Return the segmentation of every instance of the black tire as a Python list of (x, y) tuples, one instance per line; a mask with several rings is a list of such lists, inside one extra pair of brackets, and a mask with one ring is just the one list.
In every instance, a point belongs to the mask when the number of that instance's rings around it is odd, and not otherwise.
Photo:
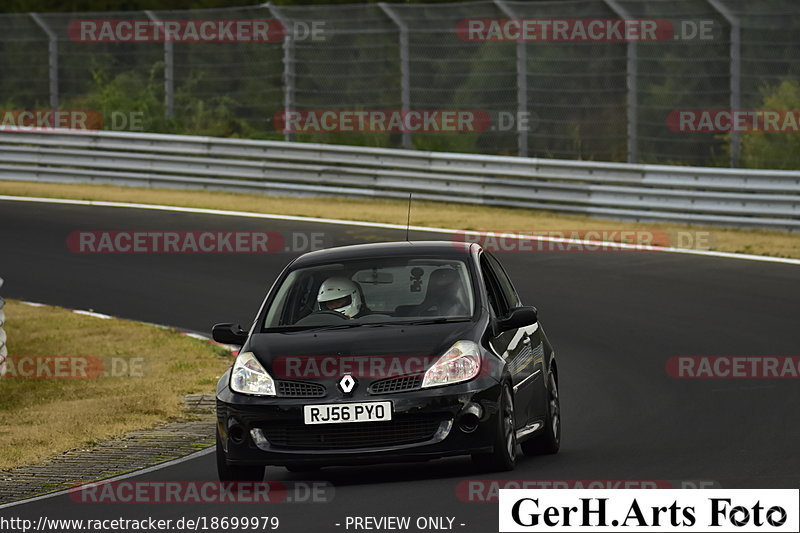
[(493, 453), (483, 454), (472, 454), (472, 460), (479, 469), (487, 471), (509, 471), (514, 469), (516, 461), (516, 449), (517, 443), (514, 416), (514, 406), (513, 397), (509, 385), (505, 383), (501, 392), (499, 413), (497, 417), (498, 423)]
[(216, 433), (216, 457), (218, 477), (220, 481), (263, 481), (265, 474), (265, 466), (251, 465), (228, 465), (226, 459), (226, 455), (221, 442), (218, 430)]
[(532, 456), (554, 454), (558, 453), (561, 442), (561, 412), (557, 381), (554, 373), (551, 368), (547, 378), (549, 385), (547, 392), (548, 403), (545, 421), (545, 427), (542, 433), (522, 443), (521, 446), (523, 453), (527, 456)]

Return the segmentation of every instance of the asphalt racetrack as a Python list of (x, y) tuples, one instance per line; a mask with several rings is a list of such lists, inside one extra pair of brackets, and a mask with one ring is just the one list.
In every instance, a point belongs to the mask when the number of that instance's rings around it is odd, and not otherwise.
[[(336, 490), (328, 503), (285, 503), (265, 505), (78, 504), (65, 494), (4, 509), (2, 515), (29, 518), (88, 518), (212, 516), (279, 516), (281, 531), (344, 532), (347, 516), (397, 516), (454, 518), (452, 530), (470, 532), (497, 531), (497, 503), (466, 501), (459, 489), (465, 480), (668, 480), (674, 484), (702, 480), (723, 488), (797, 488), (800, 484), (800, 389), (797, 379), (676, 379), (668, 375), (664, 365), (672, 356), (800, 356), (800, 265), (657, 252), (535, 253), (498, 253), (526, 304), (535, 305), (558, 356), (564, 430), (561, 452), (553, 457), (520, 458), (515, 471), (501, 474), (476, 473), (467, 457), (425, 463), (324, 469), (313, 473), (292, 474), (281, 468), (268, 468), (268, 479), (286, 482), (328, 481)], [(261, 254), (79, 254), (69, 250), (66, 239), (71, 232), (90, 230), (249, 230), (323, 234), (327, 245), (405, 239), (404, 231), (292, 221), (283, 221), (118, 208), (0, 201), (0, 274), (5, 280), (2, 296), (82, 309), (207, 333), (215, 322), (239, 322), (247, 328), (273, 279), (296, 252)], [(138, 480), (216, 480), (214, 454), (208, 454), (132, 478)], [(450, 238), (445, 235), (412, 231), (411, 240)]]

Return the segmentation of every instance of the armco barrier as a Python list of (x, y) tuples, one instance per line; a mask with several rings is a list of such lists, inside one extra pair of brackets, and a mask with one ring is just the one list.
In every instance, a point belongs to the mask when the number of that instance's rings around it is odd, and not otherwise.
[(800, 230), (800, 171), (754, 170), (612, 163), (480, 155), (349, 146), (159, 134), (100, 131), (0, 131), (0, 179), (31, 181), (97, 183), (277, 194), (334, 195), (375, 198), (405, 198), (412, 192), (416, 199), (536, 209), (625, 219), (796, 230)]

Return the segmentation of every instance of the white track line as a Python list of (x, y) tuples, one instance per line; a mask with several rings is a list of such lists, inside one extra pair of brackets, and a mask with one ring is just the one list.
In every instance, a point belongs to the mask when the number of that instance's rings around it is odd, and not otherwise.
[[(219, 343), (215, 341), (209, 336), (199, 332), (184, 330), (171, 326), (133, 320), (95, 312), (91, 310), (82, 310), (59, 307), (75, 314), (106, 320), (111, 319), (119, 320), (127, 322), (132, 322), (162, 329), (168, 329), (173, 330), (182, 335), (191, 338), (207, 342), (211, 344), (225, 348), (229, 350), (235, 355), (237, 354), (238, 346)], [(51, 306), (49, 304), (27, 301), (20, 301), (21, 304), (33, 307), (42, 307)]]
[[(403, 230), (407, 230), (406, 225), (312, 217), (244, 212), (238, 211), (132, 203), (16, 196), (0, 195), (0, 200), (40, 203), (45, 203), (152, 210), (249, 218), (309, 222), (314, 223)], [(552, 242), (625, 249), (642, 250), (641, 246), (611, 242), (589, 241), (541, 236), (497, 233), (410, 225), (409, 230), (447, 234), (457, 234), (468, 233), (472, 235), (491, 235), (520, 240), (528, 240), (544, 242)], [(786, 258), (737, 253), (653, 246), (646, 251), (675, 253), (722, 258), (800, 265), (800, 259)]]
[(109, 319), (113, 318), (112, 316), (91, 311), (81, 310), (73, 310), (72, 312), (76, 314), (93, 317), (100, 319)]

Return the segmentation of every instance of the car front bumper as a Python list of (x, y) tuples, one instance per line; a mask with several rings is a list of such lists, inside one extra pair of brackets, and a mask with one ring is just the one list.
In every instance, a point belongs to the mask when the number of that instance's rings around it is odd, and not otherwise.
[[(500, 384), (493, 377), (483, 376), (465, 383), (431, 389), (359, 398), (330, 398), (310, 399), (259, 397), (238, 394), (225, 387), (217, 392), (217, 427), (228, 464), (235, 465), (345, 465), (408, 461), (421, 461), (449, 456), (492, 452), (497, 425)], [(392, 421), (309, 425), (303, 424), (303, 406), (346, 402), (391, 401), (393, 406)]]

